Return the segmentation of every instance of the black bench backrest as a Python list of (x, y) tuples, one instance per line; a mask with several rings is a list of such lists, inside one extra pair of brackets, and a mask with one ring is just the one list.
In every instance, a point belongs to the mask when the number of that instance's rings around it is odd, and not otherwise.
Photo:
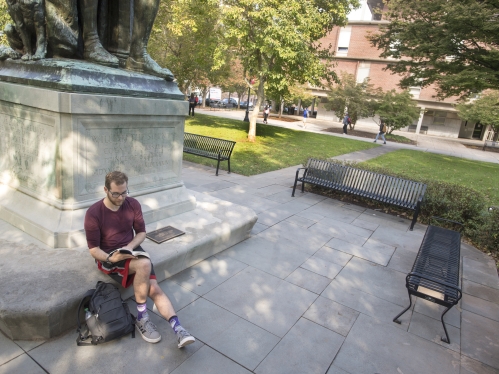
[(213, 153), (214, 156), (220, 154), (224, 158), (229, 158), (236, 143), (233, 141), (216, 138), (199, 135), (185, 132), (184, 135), (184, 148), (189, 148), (201, 150), (207, 152)]
[(426, 185), (422, 183), (389, 176), (368, 171), (330, 162), (311, 158), (308, 160), (306, 175), (303, 177), (312, 182), (317, 180), (317, 184), (343, 191), (353, 193), (378, 200), (384, 202), (408, 208), (414, 209), (424, 194), (426, 189)]

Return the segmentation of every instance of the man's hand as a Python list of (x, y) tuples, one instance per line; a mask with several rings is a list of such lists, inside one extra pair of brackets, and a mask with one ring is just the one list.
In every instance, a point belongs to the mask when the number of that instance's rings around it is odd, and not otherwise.
[(128, 259), (135, 259), (136, 257), (132, 255), (128, 254), (118, 253), (120, 252), (116, 251), (109, 257), (109, 262), (113, 263)]

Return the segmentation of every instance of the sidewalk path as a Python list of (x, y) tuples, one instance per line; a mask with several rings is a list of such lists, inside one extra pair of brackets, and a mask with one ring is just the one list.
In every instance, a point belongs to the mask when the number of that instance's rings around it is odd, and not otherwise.
[[(201, 373), (246, 374), (250, 373), (267, 374), (401, 374), (490, 374), (499, 372), (499, 282), (494, 260), (463, 242), (461, 253), (463, 300), (445, 316), (452, 344), (439, 341), (443, 331), (439, 318), (441, 310), (437, 305), (420, 299), (402, 318), (402, 325), (394, 324), (391, 319), (409, 303), (404, 278), (411, 268), (426, 228), (418, 223), (413, 231), (408, 231), (409, 220), (309, 193), (299, 193), (292, 199), (290, 187), (293, 183), (296, 166), (251, 177), (221, 172), (217, 178), (212, 168), (184, 162), (183, 178), (188, 188), (216, 198), (250, 207), (260, 216), (250, 238), (173, 276), (159, 284), (171, 298), (181, 322), (197, 339), (196, 343), (179, 350), (168, 322), (160, 317), (150, 301), (148, 308), (163, 337), (158, 344), (149, 344), (138, 336), (134, 339), (127, 337), (95, 347), (76, 347), (74, 329), (55, 339), (40, 342), (10, 341), (0, 333), (0, 374), (157, 373), (188, 374)], [(134, 300), (129, 300), (131, 310), (135, 310)]]
[[(483, 142), (479, 141), (464, 139), (445, 138), (405, 132), (396, 130), (395, 134), (403, 136), (416, 141), (417, 145), (410, 145), (399, 143), (389, 142), (383, 147), (390, 147), (391, 150), (404, 149), (409, 149), (452, 156), (465, 158), (478, 161), (482, 161), (494, 163), (499, 163), (499, 153), (493, 152), (485, 152), (481, 150), (468, 148), (463, 144), (482, 146)], [(343, 137), (344, 135), (327, 132), (322, 131), (330, 127), (342, 127), (341, 123), (328, 120), (323, 120), (311, 118), (308, 119), (306, 129), (303, 129), (303, 123), (300, 116), (284, 116), (289, 118), (298, 119), (294, 122), (286, 122), (270, 117), (267, 123), (270, 125), (298, 130), (318, 133), (333, 136)], [(240, 110), (232, 110), (228, 111), (218, 110), (200, 109), (198, 113), (227, 118), (243, 120), (244, 116), (244, 111)], [(356, 124), (356, 129), (372, 132), (374, 136), (370, 139), (346, 135), (349, 138), (361, 141), (372, 142), (378, 130), (379, 126), (372, 121), (372, 124), (360, 123)], [(260, 118), (256, 122), (261, 124), (264, 119)]]

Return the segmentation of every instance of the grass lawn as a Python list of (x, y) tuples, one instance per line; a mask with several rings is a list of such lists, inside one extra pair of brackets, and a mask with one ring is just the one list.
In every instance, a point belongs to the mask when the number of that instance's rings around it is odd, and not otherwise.
[[(375, 144), (338, 137), (288, 129), (267, 125), (257, 124), (257, 137), (255, 143), (247, 142), (247, 135), (249, 124), (242, 121), (199, 114), (186, 120), (185, 131), (191, 133), (236, 141), (235, 147), (231, 157), (231, 171), (248, 176), (280, 169), (291, 166), (300, 164), (309, 157), (327, 158), (360, 150), (368, 149), (379, 146)], [(184, 153), (184, 160), (216, 167), (216, 161), (209, 159)], [(228, 162), (222, 162), (220, 167), (226, 170)]]
[(483, 162), (443, 155), (411, 150), (398, 150), (365, 162), (367, 164), (383, 167), (405, 175), (410, 179), (416, 180), (420, 178), (432, 179), (442, 181), (458, 184), (469, 187), (482, 192), (488, 196), (492, 204), (499, 205), (499, 164)]
[[(392, 134), (387, 134), (389, 133), (385, 134), (385, 139), (386, 137), (387, 141), (394, 141), (400, 143), (405, 143), (409, 144), (412, 143), (411, 139), (409, 139), (403, 136)], [(381, 139), (381, 140), (383, 139), (379, 138), (378, 141)]]

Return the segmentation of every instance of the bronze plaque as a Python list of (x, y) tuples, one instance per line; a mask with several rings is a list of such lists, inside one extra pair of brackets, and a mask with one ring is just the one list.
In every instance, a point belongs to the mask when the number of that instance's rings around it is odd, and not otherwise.
[(182, 231), (171, 226), (166, 226), (166, 227), (147, 233), (146, 237), (151, 240), (159, 244), (163, 242), (178, 236), (185, 234), (186, 233)]

